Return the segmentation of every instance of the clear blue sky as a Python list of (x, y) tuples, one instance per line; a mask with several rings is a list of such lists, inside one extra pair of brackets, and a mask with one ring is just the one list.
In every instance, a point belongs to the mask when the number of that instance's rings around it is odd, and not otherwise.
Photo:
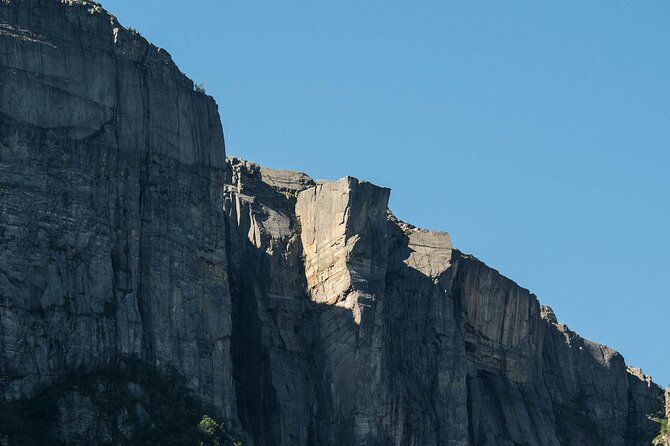
[(317, 178), (337, 178), (348, 174), (392, 188), (391, 209), (402, 219), (422, 227), (450, 231), (456, 247), (476, 256), (538, 295), (541, 301), (554, 307), (559, 319), (584, 336), (620, 350), (629, 364), (640, 366), (662, 385), (670, 384), (670, 121), (670, 1), (420, 1), (240, 1), (102, 0), (124, 25), (138, 28), (149, 40), (169, 51), (182, 69), (217, 100), (224, 124), (228, 153), (272, 167), (302, 170)]

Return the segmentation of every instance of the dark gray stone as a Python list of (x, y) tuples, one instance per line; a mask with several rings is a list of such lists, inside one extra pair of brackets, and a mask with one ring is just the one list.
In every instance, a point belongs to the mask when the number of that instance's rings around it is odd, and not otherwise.
[(69, 369), (103, 363), (118, 355), (137, 355), (157, 365), (173, 364), (187, 377), (191, 385), (218, 406), (228, 419), (237, 419), (230, 350), (231, 323), (227, 273), (223, 185), (226, 173), (223, 134), (215, 102), (209, 97), (194, 91), (192, 82), (182, 74), (165, 51), (151, 45), (139, 35), (123, 28), (97, 4), (83, 1), (15, 0), (0, 2), (0, 316), (0, 395), (8, 400), (30, 396), (37, 385), (55, 381)]
[[(0, 0), (0, 396), (5, 402), (33, 397), (39, 386), (55, 383), (72, 370), (96, 367), (133, 354), (154, 367), (174, 366), (197, 394), (215, 406), (228, 425), (242, 431), (246, 445), (296, 445), (501, 446), (505, 445), (574, 446), (590, 445), (647, 446), (658, 432), (658, 424), (649, 419), (663, 411), (662, 390), (638, 369), (628, 369), (619, 353), (577, 336), (531, 293), (474, 258), (453, 249), (448, 233), (422, 230), (397, 220), (387, 209), (389, 190), (349, 177), (334, 182), (314, 181), (303, 173), (270, 169), (225, 156), (223, 134), (215, 101), (195, 89), (166, 53), (122, 26), (96, 3), (82, 0)], [(102, 419), (89, 397), (73, 391), (59, 399), (58, 437), (77, 444), (101, 444), (110, 438), (105, 426), (127, 425)], [(144, 418), (143, 407), (118, 416)], [(142, 388), (130, 386), (127, 391), (141, 399)], [(9, 440), (0, 432), (0, 444)]]

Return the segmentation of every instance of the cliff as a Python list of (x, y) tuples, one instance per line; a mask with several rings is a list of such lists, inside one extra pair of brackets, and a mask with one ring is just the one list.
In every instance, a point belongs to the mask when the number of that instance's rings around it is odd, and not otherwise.
[[(210, 414), (249, 444), (260, 445), (615, 445), (649, 445), (658, 434), (663, 405), (662, 390), (640, 371), (628, 368), (619, 353), (577, 336), (529, 292), (472, 257), (453, 248), (448, 233), (422, 230), (398, 220), (388, 210), (389, 190), (349, 177), (336, 181), (315, 181), (302, 173), (269, 169), (225, 155), (223, 133), (215, 102), (195, 88), (165, 52), (123, 27), (97, 3), (81, 0), (0, 0), (0, 253), (0, 415), (0, 444), (160, 444), (168, 433), (174, 437)], [(184, 409), (171, 418), (164, 415), (177, 406)]]

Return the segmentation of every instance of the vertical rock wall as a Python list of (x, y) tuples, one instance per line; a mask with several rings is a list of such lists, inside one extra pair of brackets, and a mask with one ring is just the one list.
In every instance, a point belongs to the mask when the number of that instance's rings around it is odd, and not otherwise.
[(465, 385), (465, 357), (456, 304), (445, 295), (450, 282), (451, 243), (447, 234), (419, 230), (387, 216), (388, 190), (351, 178), (316, 184), (301, 174), (267, 169), (231, 158), (232, 184), (228, 189), (227, 209), (230, 221), (230, 270), (234, 328), (233, 335), (234, 366), (238, 395), (238, 411), (255, 444), (409, 444), (414, 445), (467, 444), (467, 411)]
[(268, 169), (261, 170), (257, 165), (231, 159), (232, 182), (226, 189), (226, 212), (228, 224), (230, 287), (232, 298), (233, 330), (232, 340), (234, 373), (240, 422), (256, 445), (313, 444), (316, 433), (313, 418), (314, 387), (313, 383), (314, 359), (312, 355), (313, 331), (310, 304), (306, 291), (302, 253), (294, 207), (296, 190), (310, 186), (314, 183), (304, 175)]
[(223, 184), (226, 176), (223, 134), (216, 106), (211, 98), (193, 91), (193, 83), (180, 72), (166, 52), (147, 43), (139, 34), (124, 29), (96, 3), (79, 1), (16, 0), (0, 2), (0, 270), (0, 395), (9, 399), (30, 396), (37, 385), (55, 381), (69, 370), (102, 364), (119, 355), (136, 355), (158, 366), (172, 364), (230, 419), (236, 418), (229, 343), (231, 328), (223, 206)]

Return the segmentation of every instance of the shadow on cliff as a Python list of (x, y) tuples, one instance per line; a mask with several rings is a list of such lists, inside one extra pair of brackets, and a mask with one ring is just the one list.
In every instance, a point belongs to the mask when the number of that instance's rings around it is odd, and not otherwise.
[[(294, 199), (287, 197), (260, 181), (248, 186), (254, 188), (254, 203), (229, 200), (226, 223), (229, 279), (232, 307), (232, 319), (233, 327), (231, 344), (238, 417), (242, 427), (256, 446), (273, 446), (281, 444), (298, 444), (313, 445), (324, 444), (319, 439), (318, 418), (326, 412), (322, 407), (334, 405), (328, 398), (329, 392), (319, 388), (324, 370), (319, 351), (319, 314), (326, 309), (355, 332), (355, 325), (350, 311), (342, 308), (315, 304), (308, 296), (300, 238), (295, 235), (273, 240), (269, 234), (260, 233), (260, 248), (249, 239), (249, 230), (253, 224), (265, 223), (267, 216), (257, 206), (269, 207), (295, 220)], [(268, 254), (267, 249), (271, 243), (275, 254)]]
[[(604, 364), (589, 353), (589, 345), (575, 338), (569, 346), (563, 333), (540, 318), (539, 302), (529, 292), (470, 256), (453, 249), (450, 263), (418, 255), (430, 276), (413, 266), (412, 231), (389, 219), (385, 231), (388, 250), (383, 292), (363, 302), (359, 326), (355, 323), (350, 309), (312, 302), (308, 295), (299, 231), (289, 234), (287, 219), (278, 230), (276, 213), (295, 220), (293, 197), (278, 192), (252, 175), (239, 185), (237, 200), (230, 199), (227, 213), (228, 266), (233, 318), (232, 357), (239, 420), (255, 446), (340, 444), (429, 446), (441, 444), (543, 444), (547, 445), (616, 444), (624, 437), (632, 441), (627, 446), (642, 445), (632, 438), (639, 435), (632, 419), (640, 410), (626, 414), (627, 385), (624, 361)], [(469, 311), (466, 293), (474, 293), (475, 301), (504, 318), (507, 312), (529, 323), (501, 324), (497, 339), (489, 339), (485, 330), (478, 329), (476, 309)], [(527, 330), (512, 337), (526, 340), (518, 344), (504, 344), (513, 330)], [(374, 263), (362, 252), (357, 264)], [(604, 419), (597, 413), (616, 413), (616, 419)], [(528, 341), (538, 347), (525, 354)]]
[[(465, 439), (466, 411), (464, 382), (465, 356), (461, 333), (462, 308), (440, 289), (452, 281), (449, 271), (434, 279), (405, 264), (411, 253), (408, 236), (393, 222), (387, 222), (389, 250), (385, 280), (386, 291), (373, 302), (366, 302), (359, 326), (355, 323), (351, 310), (332, 305), (314, 303), (308, 296), (300, 239), (296, 236), (282, 239), (279, 245), (259, 236), (250, 241), (250, 228), (255, 224), (262, 228), (267, 216), (260, 209), (267, 206), (294, 219), (294, 201), (264, 184), (257, 182), (252, 185), (254, 201), (245, 204), (230, 199), (227, 215), (228, 262), (233, 324), (232, 353), (238, 415), (241, 424), (256, 446), (291, 444), (317, 445), (338, 443), (430, 445), (449, 439)], [(446, 376), (451, 384), (441, 384), (437, 376)], [(395, 412), (385, 414), (389, 407), (396, 407)]]

